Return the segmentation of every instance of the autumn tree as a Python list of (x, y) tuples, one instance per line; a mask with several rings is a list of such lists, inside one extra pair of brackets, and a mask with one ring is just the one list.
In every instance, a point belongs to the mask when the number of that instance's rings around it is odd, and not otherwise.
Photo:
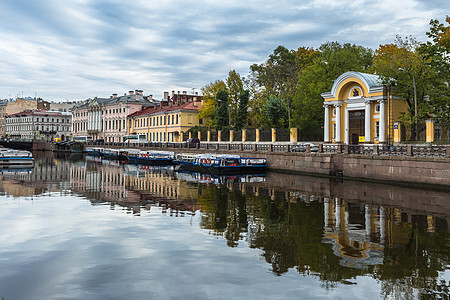
[(216, 95), (219, 90), (226, 90), (226, 85), (224, 81), (220, 80), (216, 80), (216, 81), (209, 84), (201, 88), (203, 96), (203, 104), (199, 112), (199, 118), (207, 119), (206, 124), (208, 127), (215, 127), (216, 123), (216, 112), (217, 106)]
[[(403, 118), (403, 122), (408, 125), (416, 125), (414, 126), (409, 126), (411, 130), (411, 138), (416, 139), (419, 133), (417, 125), (419, 121), (427, 118), (426, 108), (427, 104), (425, 100), (427, 99), (428, 92), (437, 74), (433, 70), (427, 63), (427, 59), (417, 50), (419, 43), (413, 38), (409, 38), (403, 39), (398, 36), (393, 44), (381, 45), (376, 51), (374, 57), (374, 63), (372, 69), (375, 73), (379, 75), (383, 83), (388, 85), (393, 86), (396, 95), (406, 100), (409, 107), (408, 113)], [(418, 112), (416, 117), (415, 108), (415, 102), (417, 101)]]

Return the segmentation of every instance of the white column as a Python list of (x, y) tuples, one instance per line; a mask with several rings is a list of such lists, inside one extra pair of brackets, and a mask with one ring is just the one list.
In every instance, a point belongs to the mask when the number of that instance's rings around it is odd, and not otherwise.
[(329, 134), (329, 122), (330, 124), (329, 115), (329, 105), (325, 104), (324, 106), (325, 110), (324, 131), (324, 142), (328, 142), (330, 141)]
[(337, 142), (341, 142), (341, 109), (340, 111), (342, 104), (340, 103), (336, 105), (336, 137), (335, 141)]
[(380, 143), (384, 143), (386, 140), (385, 132), (386, 126), (385, 121), (386, 123), (385, 116), (385, 107), (386, 99), (385, 101), (384, 99), (380, 101), (380, 111), (379, 130), (379, 141)]
[(345, 108), (345, 114), (344, 119), (345, 117), (344, 123), (345, 121), (344, 141), (345, 144), (349, 144), (349, 113), (347, 108)]
[(371, 140), (371, 114), (370, 101), (366, 101), (365, 104), (365, 142), (370, 142)]
[(366, 235), (370, 237), (371, 232), (372, 230), (371, 225), (371, 210), (369, 205), (365, 205), (365, 223)]
[(341, 218), (341, 207), (339, 198), (336, 197), (335, 200), (335, 218), (336, 222), (335, 225), (336, 229), (338, 229), (340, 228)]
[(380, 243), (383, 244), (384, 244), (385, 240), (385, 209), (382, 205), (379, 210), (380, 218)]

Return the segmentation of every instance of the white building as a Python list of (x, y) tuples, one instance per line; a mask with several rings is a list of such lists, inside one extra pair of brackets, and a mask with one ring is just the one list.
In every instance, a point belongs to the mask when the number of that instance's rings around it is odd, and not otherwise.
[(29, 110), (5, 116), (6, 118), (6, 128), (5, 133), (7, 137), (14, 139), (32, 140), (33, 139), (43, 139), (49, 141), (60, 140), (64, 141), (70, 139), (72, 128), (72, 114), (68, 112), (64, 112), (43, 110)]

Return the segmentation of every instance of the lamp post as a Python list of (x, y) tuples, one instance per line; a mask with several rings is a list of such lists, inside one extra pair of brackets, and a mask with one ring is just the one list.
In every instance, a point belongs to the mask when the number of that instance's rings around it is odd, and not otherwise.
[(402, 68), (400, 68), (397, 70), (409, 73), (411, 76), (413, 81), (414, 95), (414, 100), (415, 112), (415, 116), (416, 134), (416, 141), (417, 139), (417, 133), (418, 135), (417, 128), (417, 116), (418, 112), (417, 103), (416, 86), (415, 79), (414, 75), (409, 71)]

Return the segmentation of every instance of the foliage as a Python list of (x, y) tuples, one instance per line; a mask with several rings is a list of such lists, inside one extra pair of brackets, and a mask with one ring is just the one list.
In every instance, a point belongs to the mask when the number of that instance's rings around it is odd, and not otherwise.
[(285, 103), (281, 98), (271, 95), (267, 100), (265, 104), (265, 111), (267, 120), (270, 127), (275, 128), (283, 128), (286, 126), (288, 114), (287, 113), (287, 107)]
[(319, 47), (320, 54), (311, 54), (315, 57), (313, 63), (306, 66), (299, 78), (293, 104), (294, 112), (293, 110), (294, 125), (298, 127), (300, 138), (304, 139), (317, 140), (322, 139), (323, 113), (323, 100), (321, 93), (331, 90), (334, 80), (343, 73), (349, 71), (355, 71), (366, 72), (372, 63), (373, 57), (373, 50), (356, 45), (348, 44), (342, 45), (336, 42), (328, 42)]
[(243, 89), (243, 83), (240, 74), (235, 71), (236, 70), (231, 70), (226, 81), (228, 94), (229, 95), (228, 100), (230, 111), (229, 110), (230, 115), (231, 125), (235, 124), (235, 120), (238, 108), (240, 95)]
[(235, 123), (235, 129), (238, 130), (242, 130), (246, 124), (247, 118), (248, 103), (249, 97), (249, 90), (244, 90), (240, 93), (239, 100), (239, 106), (236, 114)]
[(225, 127), (229, 125), (228, 104), (228, 94), (226, 90), (222, 89), (221, 89), (217, 92), (216, 97), (216, 99), (218, 103), (216, 111), (216, 130), (221, 130)]
[(210, 127), (214, 127), (216, 120), (215, 121), (217, 103), (216, 100), (216, 94), (220, 89), (225, 90), (226, 86), (225, 82), (221, 80), (217, 80), (201, 88), (203, 96), (203, 103), (201, 109), (200, 109), (198, 118), (207, 120), (206, 126)]
[[(426, 35), (431, 39), (428, 42), (421, 44), (418, 50), (425, 58), (427, 65), (431, 67), (436, 73), (431, 86), (428, 91), (429, 102), (425, 110), (435, 119), (444, 123), (450, 123), (450, 92), (448, 83), (450, 82), (450, 26), (442, 24), (437, 20), (430, 20), (430, 30)], [(446, 22), (450, 24), (450, 17), (447, 17)]]

